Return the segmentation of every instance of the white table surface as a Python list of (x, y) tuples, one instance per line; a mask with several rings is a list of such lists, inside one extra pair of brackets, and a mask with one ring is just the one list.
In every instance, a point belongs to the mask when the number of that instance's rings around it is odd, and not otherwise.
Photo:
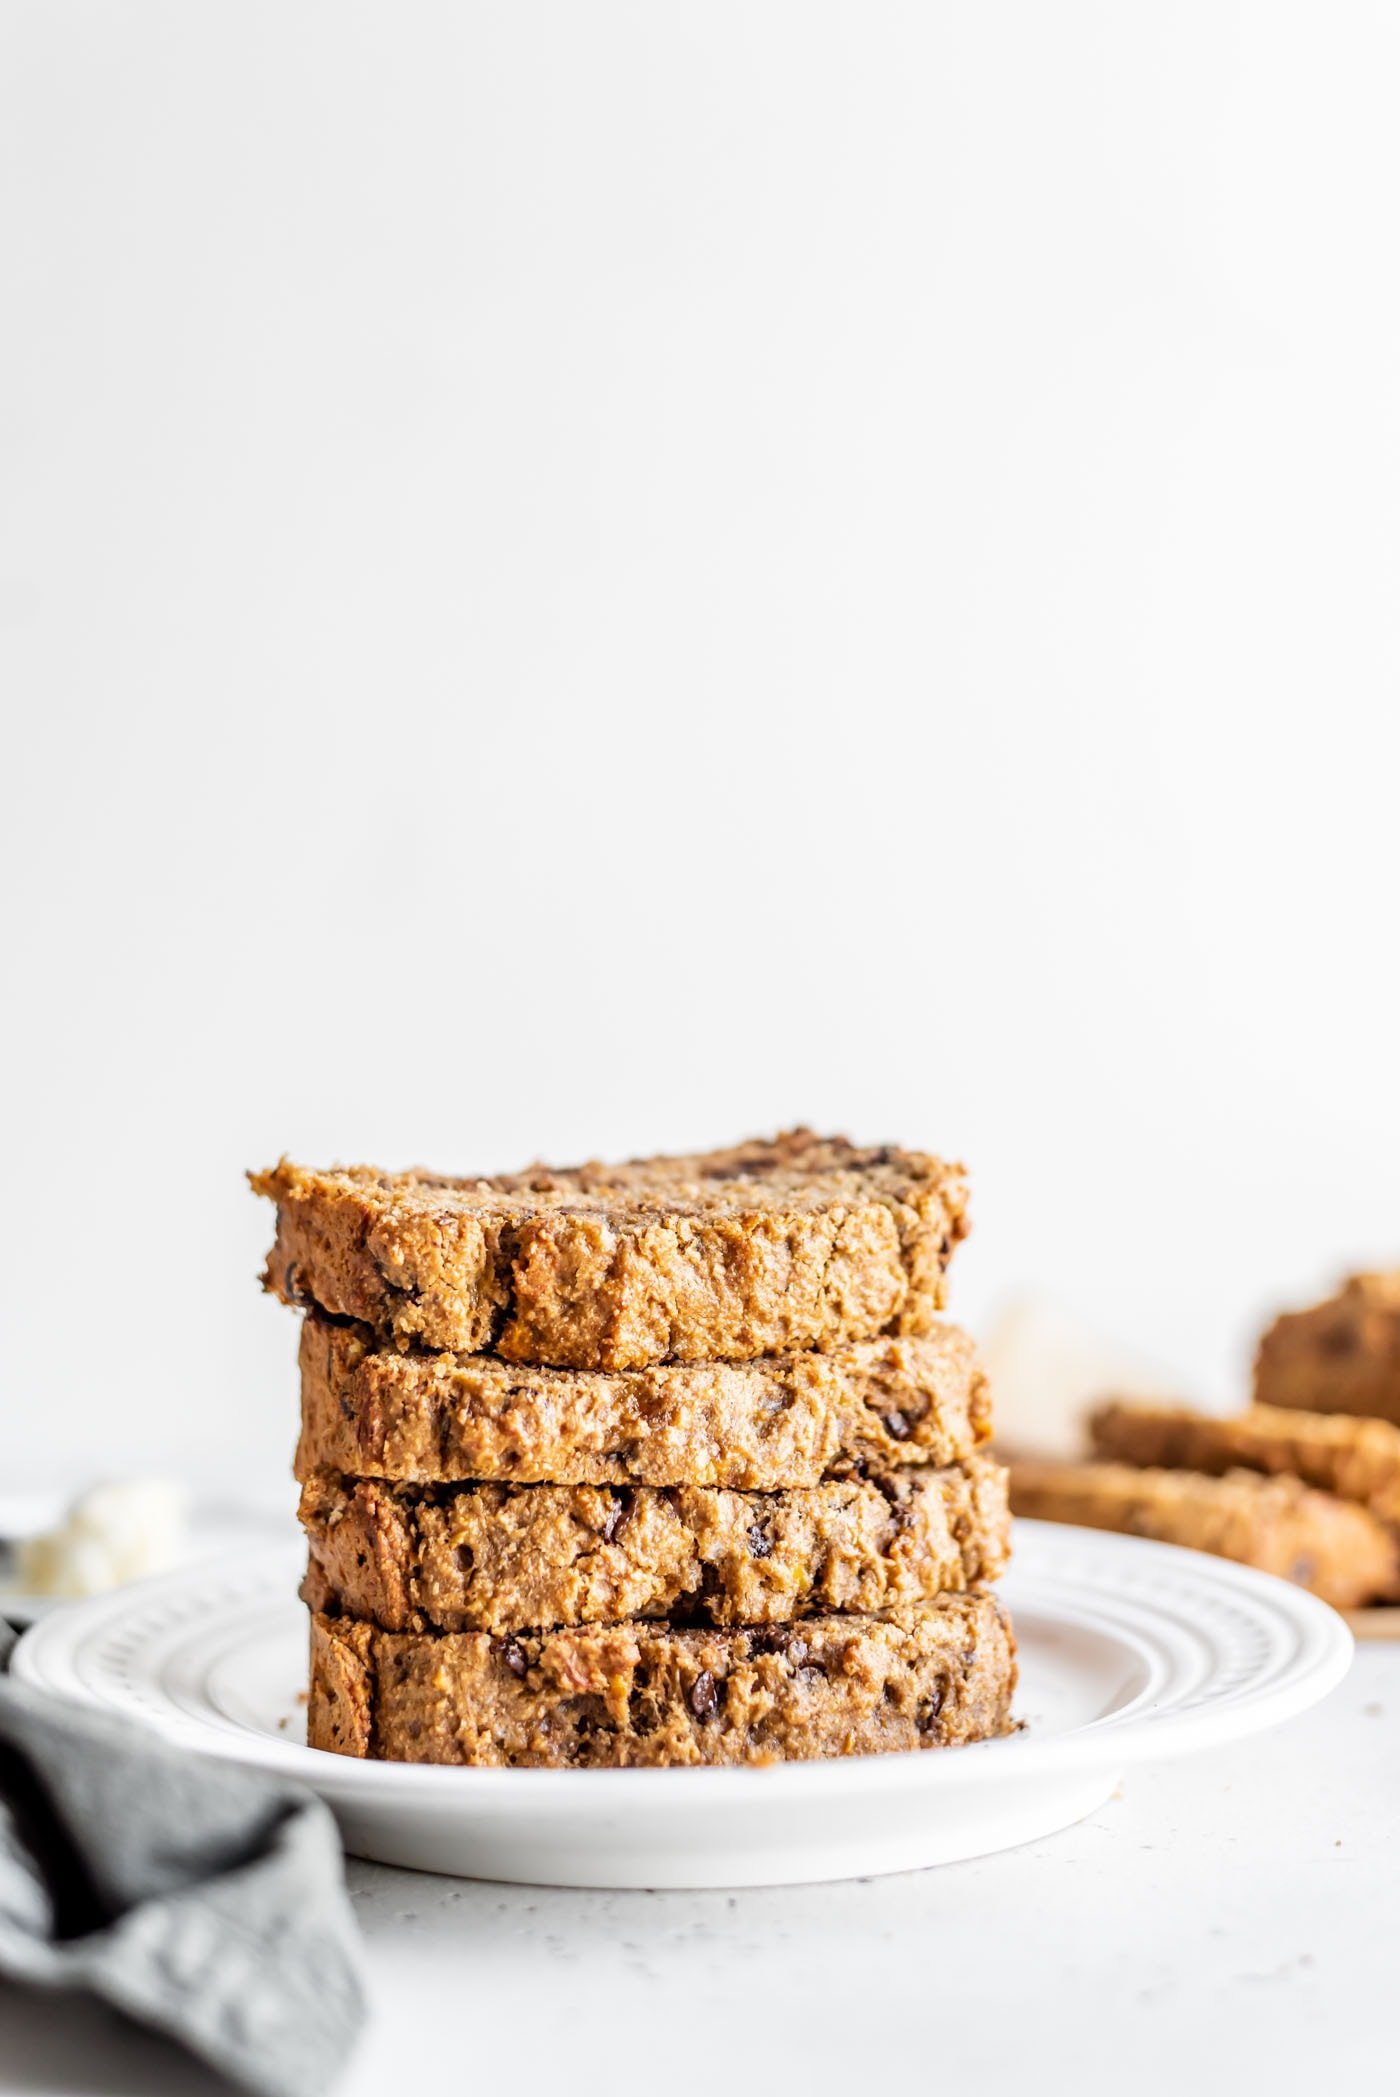
[[(1350, 1678), (1318, 1711), (1240, 1747), (1134, 1773), (1109, 1805), (1079, 1827), (1017, 1852), (919, 1874), (849, 1884), (735, 1893), (581, 1893), (472, 1884), (351, 1862), (349, 1883), (366, 1942), (374, 2020), (336, 2097), (503, 2092), (588, 2097), (595, 2093), (713, 2093), (732, 2078), (740, 2090), (976, 2092), (1172, 2092), (1339, 2093), (1363, 2073), (1379, 2088), (1395, 2087), (1400, 2038), (1400, 1646), (1362, 1648)], [(170, 2049), (82, 2005), (44, 2003), (0, 1989), (0, 2089), (52, 2093), (203, 2093), (228, 2088)]]

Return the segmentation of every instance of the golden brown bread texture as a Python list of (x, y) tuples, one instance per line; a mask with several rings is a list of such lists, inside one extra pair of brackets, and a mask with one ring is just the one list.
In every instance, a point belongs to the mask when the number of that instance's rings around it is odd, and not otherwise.
[(960, 1462), (972, 1454), (990, 1433), (990, 1397), (972, 1341), (956, 1327), (940, 1323), (924, 1336), (862, 1342), (833, 1352), (766, 1358), (755, 1362), (666, 1365), (621, 1372), (568, 1371), (507, 1363), (494, 1356), (460, 1356), (380, 1347), (369, 1329), (307, 1315), (301, 1339), (302, 1427), (295, 1471), (302, 1480), (318, 1469), (419, 1484), (479, 1480), (660, 1486), (696, 1484), (765, 1490), (811, 1486), (843, 1469)]
[(1133, 1534), (1201, 1550), (1268, 1571), (1303, 1586), (1338, 1608), (1353, 1608), (1400, 1595), (1400, 1554), (1395, 1533), (1365, 1509), (1313, 1489), (1290, 1477), (1265, 1477), (1242, 1469), (1219, 1476), (1106, 1462), (1068, 1463), (1026, 1460), (1011, 1466), (1011, 1495), (1014, 1514)]
[(1114, 1400), (1098, 1409), (1089, 1423), (1095, 1453), (1104, 1459), (1219, 1475), (1236, 1468), (1296, 1476), (1307, 1484), (1364, 1506), (1380, 1519), (1400, 1526), (1400, 1426), (1384, 1420), (1256, 1406), (1237, 1416), (1215, 1417), (1184, 1407)]
[(1281, 1315), (1261, 1337), (1255, 1364), (1254, 1395), (1257, 1404), (1317, 1412), (1372, 1416), (1400, 1424), (1400, 1271), (1353, 1274), (1335, 1296), (1309, 1309)]
[(983, 1457), (961, 1469), (909, 1469), (875, 1480), (846, 1479), (796, 1491), (759, 1494), (690, 1486), (673, 1489), (476, 1485), (429, 1493), (318, 1474), (303, 1489), (300, 1513), (312, 1553), (306, 1600), (393, 1630), (513, 1631), (654, 1617), (721, 1626), (766, 1625), (837, 1611), (868, 1614), (996, 1579), (1008, 1560), (1010, 1524), (1004, 1470)]
[(723, 1152), (463, 1181), (420, 1172), (388, 1174), (364, 1167), (318, 1171), (283, 1162), (251, 1183), (278, 1206), (277, 1234), (263, 1284), (284, 1299), (366, 1322), (398, 1342), (468, 1353), (490, 1350), (511, 1361), (611, 1370), (669, 1361), (734, 1360), (927, 1329), (944, 1298), (943, 1271), (966, 1227), (966, 1184), (961, 1168), (922, 1154), (854, 1146), (799, 1130)]
[(313, 1747), (356, 1757), (451, 1764), (586, 1767), (759, 1763), (943, 1746), (995, 1737), (1008, 1731), (1016, 1672), (1012, 1628), (994, 1597), (978, 1592), (914, 1604), (882, 1616), (834, 1616), (758, 1631), (675, 1628), (644, 1622), (526, 1634), (502, 1641), (483, 1633), (391, 1633), (354, 1620), (314, 1615), (308, 1737)]

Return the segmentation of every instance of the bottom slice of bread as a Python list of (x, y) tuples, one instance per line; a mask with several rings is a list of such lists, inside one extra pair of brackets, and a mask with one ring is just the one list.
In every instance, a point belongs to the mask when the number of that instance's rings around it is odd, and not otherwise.
[(1133, 1534), (1209, 1552), (1287, 1578), (1343, 1610), (1400, 1595), (1400, 1555), (1395, 1532), (1362, 1507), (1308, 1487), (1295, 1478), (1235, 1470), (1218, 1477), (1111, 1462), (1026, 1461), (1011, 1466), (1011, 1495), (1014, 1514)]
[(1009, 1731), (1016, 1672), (1014, 1636), (1006, 1614), (992, 1594), (973, 1591), (912, 1605), (878, 1616), (825, 1616), (760, 1630), (675, 1629), (664, 1623), (626, 1623), (496, 1638), (484, 1633), (390, 1633), (345, 1617), (313, 1616), (308, 1740), (316, 1748), (363, 1758), (482, 1766), (601, 1767), (760, 1763), (947, 1746), (989, 1739)]

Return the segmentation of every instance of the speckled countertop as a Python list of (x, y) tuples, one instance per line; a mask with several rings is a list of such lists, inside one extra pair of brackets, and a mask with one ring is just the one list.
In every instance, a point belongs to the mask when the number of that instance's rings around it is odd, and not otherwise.
[[(455, 2092), (711, 2094), (722, 2083), (800, 2091), (1055, 2092), (1214, 2093), (1261, 2088), (1278, 2097), (1393, 2075), (1400, 1920), (1400, 1646), (1362, 1648), (1351, 1676), (1326, 1704), (1299, 1721), (1239, 1747), (1132, 1774), (1119, 1796), (1082, 1826), (1017, 1852), (907, 1877), (788, 1890), (649, 1894), (560, 1892), (453, 1881), (352, 1862), (352, 1893), (366, 1939), (376, 2018), (338, 2097), (455, 2097)], [(225, 2087), (161, 2045), (80, 2006), (74, 2014), (0, 1990), (0, 2090), (193, 2096)]]

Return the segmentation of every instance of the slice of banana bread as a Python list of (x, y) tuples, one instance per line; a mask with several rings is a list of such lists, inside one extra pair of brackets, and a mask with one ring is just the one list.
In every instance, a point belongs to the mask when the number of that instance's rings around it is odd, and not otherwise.
[(296, 1470), (302, 1480), (318, 1469), (405, 1482), (448, 1483), (466, 1479), (613, 1485), (714, 1485), (763, 1490), (806, 1487), (849, 1468), (957, 1463), (970, 1456), (990, 1432), (990, 1396), (972, 1341), (952, 1325), (939, 1324), (923, 1337), (873, 1340), (825, 1354), (808, 1353), (734, 1364), (686, 1364), (608, 1373), (513, 1365), (492, 1356), (435, 1355), (380, 1346), (369, 1329), (307, 1315), (301, 1339), (302, 1423)]
[(1353, 1274), (1334, 1297), (1306, 1310), (1282, 1314), (1261, 1338), (1255, 1363), (1254, 1394), (1257, 1404), (1319, 1412), (1372, 1416), (1400, 1424), (1400, 1271)]
[(857, 1147), (799, 1130), (724, 1152), (470, 1180), (357, 1168), (315, 1171), (286, 1162), (251, 1178), (254, 1189), (277, 1203), (277, 1234), (263, 1284), (284, 1299), (364, 1321), (398, 1341), (468, 1353), (490, 1349), (510, 1361), (617, 1370), (659, 1362), (741, 1359), (927, 1328), (943, 1301), (943, 1270), (965, 1229), (966, 1185), (961, 1169), (926, 1155)]
[(391, 1633), (352, 1619), (313, 1616), (308, 1740), (313, 1747), (362, 1758), (447, 1764), (592, 1767), (757, 1763), (941, 1747), (1006, 1734), (1016, 1676), (1014, 1639), (1006, 1615), (990, 1594), (969, 1593), (906, 1606), (883, 1616), (826, 1616), (762, 1630), (682, 1629), (644, 1622), (530, 1633), (503, 1640), (481, 1633)]
[(1105, 1459), (1219, 1475), (1236, 1468), (1296, 1476), (1307, 1484), (1367, 1507), (1377, 1518), (1400, 1526), (1400, 1426), (1384, 1420), (1256, 1406), (1238, 1416), (1216, 1417), (1182, 1407), (1115, 1400), (1098, 1409), (1089, 1422), (1095, 1453)]
[(961, 1468), (908, 1468), (877, 1480), (846, 1480), (795, 1491), (759, 1494), (690, 1486), (675, 1489), (472, 1485), (422, 1492), (320, 1474), (306, 1483), (299, 1510), (312, 1553), (307, 1600), (394, 1630), (508, 1632), (645, 1617), (724, 1626), (765, 1625), (836, 1611), (871, 1613), (990, 1581), (1005, 1568), (1010, 1530), (1005, 1471), (986, 1457)]
[(1011, 1466), (1011, 1495), (1014, 1514), (1134, 1534), (1205, 1551), (1271, 1572), (1308, 1589), (1340, 1609), (1400, 1597), (1400, 1551), (1395, 1533), (1363, 1508), (1308, 1487), (1296, 1479), (1233, 1470), (1222, 1477), (1104, 1462), (1068, 1463), (1027, 1460)]

